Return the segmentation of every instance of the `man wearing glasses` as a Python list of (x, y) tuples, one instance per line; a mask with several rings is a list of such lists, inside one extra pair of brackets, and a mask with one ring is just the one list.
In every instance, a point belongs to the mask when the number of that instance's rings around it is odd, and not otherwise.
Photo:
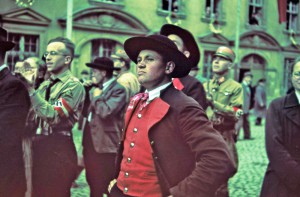
[[(72, 137), (72, 128), (79, 116), (85, 96), (85, 92), (83, 87), (79, 80), (72, 75), (69, 69), (74, 56), (74, 44), (66, 38), (59, 37), (49, 41), (46, 51), (44, 55), (46, 62), (47, 70), (50, 74), (50, 78), (42, 83), (36, 91), (27, 81), (27, 86), (32, 104), (32, 111), (35, 115), (33, 120), (36, 124), (37, 129), (33, 136), (33, 143), (32, 147), (33, 155), (32, 181), (33, 191), (33, 197), (47, 196), (66, 197), (70, 197), (70, 189), (73, 181), (76, 175), (77, 157), (75, 148)], [(23, 76), (27, 79), (31, 77)]]
[(262, 187), (261, 197), (274, 196), (282, 197), (287, 196), (291, 197), (294, 196), (299, 196), (300, 192), (299, 183), (300, 185), (300, 153), (299, 149), (300, 145), (300, 103), (300, 56), (295, 61), (291, 68), (292, 74), (291, 79), (294, 91), (280, 98), (278, 98), (272, 101), (267, 111), (265, 130), (266, 130), (266, 148), (269, 161)]

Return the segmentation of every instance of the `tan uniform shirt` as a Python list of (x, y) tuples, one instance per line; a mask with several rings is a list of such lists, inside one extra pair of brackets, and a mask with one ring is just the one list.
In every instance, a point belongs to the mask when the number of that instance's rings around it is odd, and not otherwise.
[(31, 98), (32, 106), (36, 115), (44, 122), (41, 129), (45, 129), (49, 131), (49, 125), (53, 129), (65, 131), (70, 131), (77, 120), (82, 109), (85, 96), (85, 91), (83, 86), (78, 79), (73, 76), (69, 70), (57, 76), (58, 80), (52, 87), (51, 89), (49, 101), (45, 101), (45, 96), (46, 90), (50, 83), (50, 80), (45, 80), (36, 91), (36, 92)]
[(232, 79), (224, 77), (224, 81), (220, 82), (214, 79), (209, 81), (209, 84), (205, 83), (204, 84), (204, 88), (206, 92), (206, 93), (211, 95), (213, 99), (213, 105), (214, 111), (221, 114), (225, 116), (235, 117), (235, 112), (234, 107), (240, 108), (241, 110), (243, 103), (243, 89), (240, 83), (237, 82)]

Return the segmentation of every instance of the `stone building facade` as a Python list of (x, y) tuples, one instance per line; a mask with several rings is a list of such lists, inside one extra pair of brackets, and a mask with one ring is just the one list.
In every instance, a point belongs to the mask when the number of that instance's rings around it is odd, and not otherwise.
[[(278, 19), (278, 6), (276, 1), (261, 0), (150, 0), (73, 0), (72, 20), (73, 24), (72, 39), (76, 45), (76, 56), (71, 69), (78, 77), (81, 70), (86, 69), (85, 63), (90, 62), (96, 56), (109, 56), (122, 47), (125, 40), (130, 37), (158, 32), (161, 26), (166, 23), (173, 23), (190, 30), (197, 40), (201, 54), (198, 77), (202, 80), (211, 77), (210, 67), (213, 53), (222, 44), (230, 47), (237, 53), (237, 59), (231, 74), (236, 80), (240, 80), (244, 72), (251, 71), (254, 75), (254, 84), (261, 78), (267, 78), (267, 90), (268, 100), (284, 94), (290, 85), (289, 76), (289, 68), (293, 60), (300, 54), (300, 27), (299, 0), (287, 0), (286, 12), (287, 22), (279, 24)], [(23, 7), (16, 4), (16, 0), (1, 0), (0, 13), (0, 25), (9, 31), (9, 39), (18, 44), (7, 56), (6, 61), (12, 68), (17, 61), (21, 61), (28, 56), (35, 56), (42, 57), (49, 39), (66, 35), (68, 0), (34, 0), (31, 6)], [(21, 0), (17, 2), (27, 2), (27, 0)]]

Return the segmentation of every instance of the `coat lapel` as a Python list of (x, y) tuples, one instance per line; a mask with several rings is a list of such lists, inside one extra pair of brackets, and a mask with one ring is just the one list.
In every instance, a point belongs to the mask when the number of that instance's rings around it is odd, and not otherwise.
[(293, 122), (297, 125), (300, 126), (300, 105), (296, 96), (295, 92), (291, 93), (293, 94), (288, 95), (286, 101), (284, 105), (284, 107), (286, 110), (287, 117)]
[(150, 114), (149, 116), (151, 117), (148, 123), (148, 131), (150, 131), (151, 127), (161, 120), (167, 113), (170, 107), (170, 105), (168, 104), (160, 98), (156, 98), (158, 99), (154, 99), (149, 105), (151, 105), (148, 107), (151, 107)]

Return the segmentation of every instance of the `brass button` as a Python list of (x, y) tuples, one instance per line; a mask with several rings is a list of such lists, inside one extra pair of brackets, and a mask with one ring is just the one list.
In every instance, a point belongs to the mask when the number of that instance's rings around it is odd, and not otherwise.
[(139, 119), (143, 116), (140, 114), (137, 115)]
[(127, 158), (127, 162), (130, 163), (131, 163), (131, 158)]
[(132, 148), (136, 145), (132, 142), (130, 144), (131, 149)]
[(126, 193), (128, 192), (128, 188), (126, 186), (124, 189), (125, 194)]
[(137, 127), (136, 129), (135, 127), (133, 130), (134, 133), (137, 133), (138, 131)]

